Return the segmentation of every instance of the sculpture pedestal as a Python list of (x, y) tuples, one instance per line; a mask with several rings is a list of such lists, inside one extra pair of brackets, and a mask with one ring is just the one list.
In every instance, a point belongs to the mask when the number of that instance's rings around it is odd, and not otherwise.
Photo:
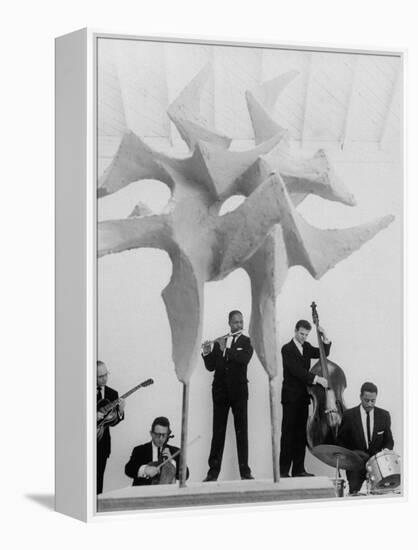
[(268, 480), (201, 482), (188, 482), (186, 487), (180, 489), (178, 485), (146, 486), (128, 487), (105, 493), (99, 496), (97, 506), (97, 512), (106, 512), (149, 509), (207, 506), (234, 504), (310, 500), (327, 499), (336, 499), (335, 489), (331, 480), (326, 477), (310, 477), (308, 478), (284, 478), (278, 483)]

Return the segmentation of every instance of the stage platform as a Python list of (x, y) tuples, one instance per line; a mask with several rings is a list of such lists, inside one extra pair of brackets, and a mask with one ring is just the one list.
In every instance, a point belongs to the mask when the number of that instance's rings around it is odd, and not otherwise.
[(129, 511), (133, 510), (186, 507), (197, 506), (213, 506), (225, 504), (231, 504), (290, 501), (328, 499), (336, 498), (335, 490), (332, 481), (326, 477), (316, 477), (282, 478), (278, 484), (270, 480), (224, 481), (201, 483), (203, 482), (187, 482), (187, 487), (179, 489), (178, 484), (166, 485), (128, 487), (104, 493), (98, 497), (97, 506), (97, 512)]

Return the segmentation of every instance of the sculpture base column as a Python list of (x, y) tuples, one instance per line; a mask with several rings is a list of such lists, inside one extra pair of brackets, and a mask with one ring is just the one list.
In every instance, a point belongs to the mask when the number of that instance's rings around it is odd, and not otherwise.
[(280, 478), (279, 451), (280, 437), (279, 414), (279, 393), (277, 389), (277, 377), (269, 378), (269, 387), (270, 407), (271, 423), (272, 445), (273, 473), (273, 478), (274, 482), (279, 482)]
[(180, 488), (186, 487), (187, 469), (187, 448), (188, 426), (189, 393), (189, 387), (190, 383), (183, 383), (183, 390), (182, 413), (182, 419), (181, 442), (180, 467), (180, 475), (179, 484)]

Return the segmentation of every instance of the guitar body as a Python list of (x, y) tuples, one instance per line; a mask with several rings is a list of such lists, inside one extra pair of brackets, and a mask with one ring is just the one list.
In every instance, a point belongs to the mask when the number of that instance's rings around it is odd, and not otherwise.
[(148, 386), (154, 383), (153, 379), (148, 379), (134, 387), (119, 398), (113, 401), (109, 401), (108, 399), (103, 399), (97, 403), (97, 412), (106, 415), (101, 419), (97, 421), (97, 442), (102, 439), (106, 427), (115, 425), (120, 421), (119, 416), (118, 405), (121, 399), (125, 399), (140, 388)]
[(119, 419), (118, 408), (111, 408), (106, 414), (106, 410), (112, 403), (107, 399), (102, 399), (97, 405), (97, 411), (101, 412), (105, 415), (103, 419), (97, 421), (97, 441), (100, 441), (102, 438), (106, 427), (114, 425), (118, 423)]

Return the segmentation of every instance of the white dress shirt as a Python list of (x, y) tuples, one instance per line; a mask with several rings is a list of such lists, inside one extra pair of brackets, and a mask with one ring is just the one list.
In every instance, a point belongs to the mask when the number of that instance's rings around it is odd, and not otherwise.
[(293, 341), (301, 354), (303, 357), (303, 347), (301, 343), (299, 341), (294, 338), (293, 337)]
[[(293, 341), (301, 354), (303, 357), (303, 347), (301, 343), (297, 340), (294, 338), (293, 337)], [(314, 384), (316, 384), (317, 380), (317, 374), (314, 378), (313, 383)]]

